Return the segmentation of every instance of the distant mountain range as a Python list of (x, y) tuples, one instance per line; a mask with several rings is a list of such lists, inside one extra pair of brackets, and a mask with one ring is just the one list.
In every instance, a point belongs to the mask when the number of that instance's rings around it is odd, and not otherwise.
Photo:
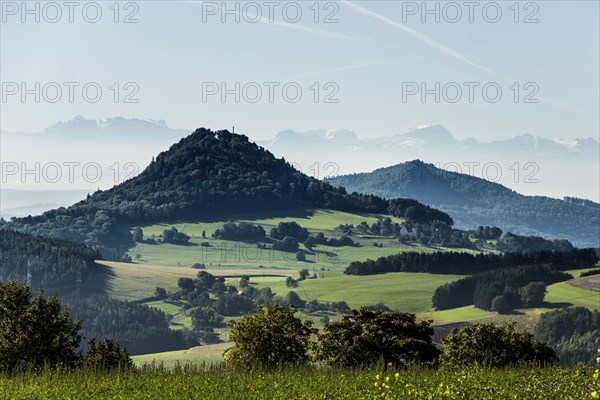
[(553, 239), (567, 239), (578, 247), (600, 247), (600, 204), (591, 201), (573, 198), (566, 198), (562, 200), (539, 196), (525, 196), (499, 184), (468, 175), (445, 171), (429, 164), (416, 160), (390, 167), (378, 169), (370, 173), (355, 174), (336, 177), (326, 180), (334, 185), (345, 187), (348, 192), (356, 192), (372, 194), (386, 198), (406, 197), (413, 198), (450, 214), (459, 228), (472, 229), (482, 226), (497, 226), (504, 230), (519, 234), (540, 236)]
[(570, 155), (591, 156), (598, 155), (600, 143), (592, 138), (582, 138), (571, 141), (557, 140), (552, 140), (525, 134), (506, 140), (487, 142), (480, 142), (474, 138), (469, 138), (462, 140), (455, 139), (447, 129), (440, 125), (432, 125), (424, 127), (413, 128), (402, 134), (363, 140), (358, 138), (356, 134), (349, 130), (318, 130), (305, 132), (287, 131), (280, 131), (273, 140), (256, 142), (270, 149), (276, 149), (280, 151), (299, 151), (308, 150), (321, 152), (325, 150), (352, 151), (390, 151), (407, 150), (421, 152), (441, 149), (445, 151), (476, 151), (491, 155), (501, 152), (509, 151), (530, 156), (557, 156)]
[(33, 190), (5, 189), (0, 190), (0, 217), (6, 219), (13, 217), (22, 217), (30, 215), (40, 215), (45, 211), (56, 208), (69, 206), (81, 200), (89, 193), (93, 192), (93, 190)]
[(138, 119), (130, 119), (122, 117), (117, 117), (95, 120), (86, 118), (82, 116), (76, 116), (72, 120), (60, 121), (38, 133), (29, 134), (25, 133), (2, 131), (3, 139), (21, 138), (50, 139), (66, 139), (80, 141), (94, 140), (103, 141), (110, 139), (116, 139), (120, 141), (133, 141), (142, 140), (174, 142), (189, 134), (189, 130), (169, 128), (164, 120)]
[[(1, 144), (0, 155), (5, 164), (11, 163), (17, 167), (17, 173), (8, 175), (2, 186), (17, 189), (98, 189), (107, 189), (141, 172), (150, 162), (153, 156), (188, 135), (191, 131), (169, 128), (164, 121), (133, 119), (119, 117), (97, 120), (77, 116), (72, 120), (59, 122), (38, 133), (29, 134), (1, 131)], [(54, 182), (43, 177), (43, 168), (53, 163), (59, 164), (60, 178)], [(38, 162), (40, 171), (37, 182), (35, 174), (23, 175), (24, 169), (32, 170), (36, 168)], [(56, 168), (50, 167), (48, 175), (54, 178)], [(92, 167), (84, 174), (84, 165), (92, 163)], [(68, 167), (73, 163), (78, 163), (71, 171)], [(100, 176), (96, 178), (96, 170), (100, 170)], [(35, 204), (28, 200), (24, 205)]]
[(353, 173), (366, 172), (418, 158), (446, 170), (467, 174), (497, 182), (525, 194), (550, 196), (560, 198), (564, 196), (580, 197), (600, 201), (600, 143), (592, 138), (582, 138), (570, 141), (549, 139), (525, 134), (510, 139), (490, 142), (481, 142), (473, 138), (458, 140), (446, 129), (438, 124), (424, 127), (409, 129), (406, 133), (370, 139), (360, 139), (354, 132), (347, 130), (318, 130), (305, 132), (287, 131), (279, 132), (274, 139), (257, 142), (278, 156), (283, 156), (289, 161), (294, 162), (306, 173), (319, 174), (319, 178)]
[[(489, 142), (481, 142), (473, 138), (458, 140), (440, 124), (410, 129), (402, 134), (365, 139), (361, 139), (351, 130), (316, 130), (307, 132), (281, 131), (273, 139), (256, 142), (279, 157), (283, 157), (303, 172), (318, 179), (353, 173), (366, 172), (418, 158), (445, 170), (463, 173), (496, 182), (526, 195), (543, 195), (558, 198), (566, 196), (585, 198), (600, 202), (600, 145), (595, 138), (583, 138), (569, 141), (547, 139), (526, 134), (511, 139)], [(129, 119), (121, 117), (96, 120), (78, 116), (71, 120), (59, 122), (36, 134), (1, 132), (0, 155), (4, 163), (17, 163), (19, 171), (2, 182), (3, 188), (24, 189), (108, 189), (141, 172), (150, 162), (153, 156), (189, 134), (190, 130), (170, 128), (164, 120)], [(41, 168), (54, 162), (62, 165), (61, 178), (57, 183), (41, 179), (37, 183), (31, 174), (23, 176), (22, 163), (30, 170), (39, 162)], [(86, 163), (97, 163), (101, 169), (101, 175), (97, 181), (81, 174)], [(68, 179), (69, 171), (63, 163), (78, 163), (72, 182)], [(48, 202), (23, 200), (21, 207)]]

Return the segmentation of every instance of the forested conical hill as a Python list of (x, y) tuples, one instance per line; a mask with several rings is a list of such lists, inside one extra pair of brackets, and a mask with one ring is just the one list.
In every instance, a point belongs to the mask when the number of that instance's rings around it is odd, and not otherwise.
[[(49, 211), (40, 216), (22, 218), (11, 221), (7, 227), (31, 233), (81, 242), (101, 250), (106, 258), (117, 259), (132, 242), (128, 229), (131, 225), (207, 216), (297, 207), (322, 208), (361, 212), (388, 212), (389, 201), (372, 195), (349, 194), (342, 188), (337, 188), (301, 173), (283, 159), (276, 159), (270, 152), (249, 141), (246, 136), (223, 131), (216, 132), (201, 128), (160, 154), (141, 174), (107, 191), (99, 191), (73, 206)], [(451, 220), (448, 216), (414, 201), (406, 206), (395, 204), (393, 208), (395, 214), (411, 206), (414, 215), (415, 208), (432, 218)]]

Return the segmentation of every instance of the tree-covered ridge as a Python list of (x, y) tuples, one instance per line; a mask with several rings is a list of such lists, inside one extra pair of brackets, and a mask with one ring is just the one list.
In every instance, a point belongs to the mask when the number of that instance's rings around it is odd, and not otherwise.
[(576, 363), (580, 362), (585, 363), (592, 361), (597, 354), (596, 351), (600, 346), (600, 312), (597, 310), (592, 311), (583, 307), (571, 307), (542, 314), (539, 322), (536, 327), (536, 336), (556, 348), (559, 357), (562, 362), (569, 363)]
[(82, 320), (82, 329), (81, 334), (87, 339), (93, 338), (97, 339), (108, 338), (114, 340), (127, 348), (131, 354), (142, 354), (184, 349), (197, 343), (187, 339), (182, 330), (170, 330), (168, 317), (163, 311), (144, 305), (112, 299), (98, 295), (87, 297), (69, 299), (66, 303), (70, 310), (73, 317)]
[(587, 200), (568, 198), (562, 200), (541, 196), (525, 196), (499, 184), (469, 175), (444, 170), (416, 160), (377, 170), (372, 172), (335, 177), (328, 180), (332, 184), (345, 187), (349, 191), (355, 191), (372, 194), (390, 199), (400, 197), (412, 198), (448, 213), (452, 215), (458, 227), (473, 228), (481, 225), (497, 226), (506, 232), (557, 239), (567, 239), (580, 247), (600, 247), (600, 204)]
[[(72, 206), (49, 211), (40, 216), (16, 219), (8, 223), (9, 227), (26, 232), (81, 242), (100, 250), (106, 258), (120, 258), (122, 250), (132, 244), (129, 226), (168, 220), (298, 207), (325, 208), (345, 211), (386, 213), (390, 205), (388, 201), (376, 196), (351, 193), (303, 174), (295, 169), (283, 159), (277, 159), (268, 151), (252, 142), (245, 136), (224, 131), (215, 132), (201, 128), (160, 154), (141, 174), (107, 191), (99, 191)], [(452, 221), (448, 215), (413, 201), (406, 204), (400, 201), (393, 204), (394, 214), (416, 218), (421, 222), (433, 219)]]
[(350, 275), (366, 275), (381, 274), (391, 272), (422, 272), (452, 274), (473, 274), (498, 269), (524, 265), (536, 265), (545, 264), (557, 269), (589, 268), (593, 266), (598, 261), (598, 257), (594, 249), (576, 249), (569, 251), (540, 251), (525, 253), (486, 254), (482, 253), (474, 254), (463, 252), (438, 252), (430, 253), (406, 252), (379, 258), (375, 260), (370, 259), (363, 262), (353, 262), (345, 269), (344, 273)]
[(34, 289), (44, 288), (48, 294), (70, 295), (75, 293), (79, 290), (89, 290), (90, 283), (95, 289), (103, 289), (105, 277), (104, 267), (93, 262), (101, 257), (98, 252), (83, 245), (62, 240), (29, 235), (11, 230), (0, 229), (0, 281), (13, 280), (21, 282), (29, 282)]
[(72, 317), (83, 321), (83, 334), (87, 340), (93, 338), (99, 339), (110, 338), (129, 348), (132, 353), (165, 351), (189, 347), (181, 332), (169, 330), (167, 317), (163, 312), (143, 305), (111, 299), (103, 295), (108, 287), (111, 276), (106, 266), (93, 262), (101, 257), (97, 251), (80, 244), (57, 239), (30, 235), (0, 228), (0, 282), (16, 281), (23, 284), (28, 283), (33, 289), (43, 289), (45, 295), (56, 295), (70, 308)]

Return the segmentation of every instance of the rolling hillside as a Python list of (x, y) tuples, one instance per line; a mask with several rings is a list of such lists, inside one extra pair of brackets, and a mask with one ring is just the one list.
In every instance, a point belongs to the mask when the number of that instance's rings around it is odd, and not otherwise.
[[(252, 142), (245, 136), (224, 131), (215, 132), (201, 128), (158, 155), (141, 174), (107, 191), (98, 191), (72, 206), (49, 211), (40, 216), (20, 218), (7, 223), (8, 228), (82, 243), (100, 250), (106, 259), (122, 260), (126, 249), (132, 245), (129, 226), (210, 216), (226, 216), (237, 213), (287, 209), (297, 207), (323, 208), (342, 211), (387, 213), (390, 204), (387, 200), (371, 195), (347, 194), (345, 190), (302, 174), (283, 159), (277, 159), (268, 151)], [(452, 220), (447, 215), (414, 201), (406, 201), (419, 213), (429, 218)]]

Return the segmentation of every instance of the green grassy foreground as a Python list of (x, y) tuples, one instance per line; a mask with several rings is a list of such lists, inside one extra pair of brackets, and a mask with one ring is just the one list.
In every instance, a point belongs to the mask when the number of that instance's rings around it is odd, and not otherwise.
[[(589, 399), (593, 390), (599, 390), (594, 386), (591, 368), (562, 367), (546, 368), (520, 368), (499, 370), (473, 369), (461, 371), (448, 371), (416, 370), (400, 371), (396, 378), (395, 371), (379, 372), (366, 370), (360, 371), (327, 369), (323, 370), (308, 369), (261, 372), (256, 371), (228, 372), (215, 368), (204, 370), (181, 367), (171, 372), (155, 367), (137, 372), (103, 372), (91, 371), (26, 373), (10, 378), (0, 376), (0, 397), (10, 399), (236, 399), (373, 399), (377, 398), (404, 399)], [(383, 382), (390, 388), (382, 387)]]

